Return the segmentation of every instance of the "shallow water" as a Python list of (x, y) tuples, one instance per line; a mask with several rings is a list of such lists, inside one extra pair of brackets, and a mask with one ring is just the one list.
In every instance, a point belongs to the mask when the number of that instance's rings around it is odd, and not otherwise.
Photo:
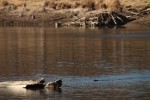
[[(150, 98), (150, 29), (146, 28), (135, 28), (127, 29), (123, 28), (111, 29), (95, 29), (73, 28), (62, 28), (34, 27), (0, 27), (0, 100), (43, 100), (100, 100), (149, 100)], [(59, 90), (46, 89), (33, 91), (34, 90), (27, 90), (23, 88), (8, 86), (15, 81), (36, 79), (41, 77), (45, 78), (47, 82), (55, 80), (61, 78), (63, 81), (63, 87)]]

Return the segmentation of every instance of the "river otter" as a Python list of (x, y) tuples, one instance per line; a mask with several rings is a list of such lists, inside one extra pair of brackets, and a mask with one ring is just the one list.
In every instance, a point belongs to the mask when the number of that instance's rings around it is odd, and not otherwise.
[(56, 81), (52, 82), (45, 83), (45, 81), (42, 77), (40, 80), (36, 81), (37, 82), (32, 84), (28, 84), (23, 88), (30, 89), (39, 89), (50, 88), (57, 89), (61, 87), (62, 85), (62, 80), (60, 79)]
[(45, 85), (45, 88), (51, 88), (51, 87), (55, 89), (60, 88), (62, 85), (62, 80), (60, 79), (54, 82), (50, 82)]

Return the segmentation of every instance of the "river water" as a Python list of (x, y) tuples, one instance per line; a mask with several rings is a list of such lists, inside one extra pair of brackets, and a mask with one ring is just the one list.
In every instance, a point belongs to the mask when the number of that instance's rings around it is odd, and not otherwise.
[[(150, 28), (118, 28), (114, 29), (102, 28), (97, 29), (75, 28), (60, 28), (38, 27), (0, 27), (0, 100), (149, 100), (150, 98)], [(55, 80), (61, 78), (63, 82), (63, 87), (59, 90), (46, 89), (40, 90), (27, 90), (23, 88), (13, 87), (5, 87), (1, 84), (4, 83), (11, 84), (11, 81), (16, 81), (36, 79), (41, 78), (41, 76), (45, 78), (47, 82)]]

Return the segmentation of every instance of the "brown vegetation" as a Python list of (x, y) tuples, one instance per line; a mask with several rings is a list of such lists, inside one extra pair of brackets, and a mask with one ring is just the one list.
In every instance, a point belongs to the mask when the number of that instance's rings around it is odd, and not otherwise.
[[(116, 13), (118, 13), (128, 17), (134, 17), (138, 18), (149, 14), (150, 2), (150, 0), (138, 0), (134, 1), (130, 0), (43, 0), (0, 0), (0, 14), (1, 12), (0, 18), (0, 22), (18, 23), (17, 22), (18, 20), (24, 22), (28, 23), (30, 20), (31, 24), (33, 22), (35, 22), (35, 24), (41, 21), (43, 23), (47, 22), (48, 23), (52, 21), (56, 21), (60, 20), (70, 21), (74, 19), (79, 19), (83, 17), (89, 18), (90, 17), (94, 17), (101, 13), (105, 13), (99, 18), (103, 18), (104, 16), (104, 22), (108, 22), (115, 23), (115, 25), (117, 20), (119, 23), (122, 22), (120, 15), (115, 16), (117, 15), (115, 14), (112, 18), (111, 14)], [(107, 19), (105, 21), (105, 15)], [(7, 20), (10, 19), (9, 21)], [(7, 14), (7, 18), (6, 16)], [(2, 18), (2, 22), (1, 20)]]
[(121, 5), (119, 0), (113, 0), (107, 4), (107, 6), (110, 12), (120, 12), (122, 7), (122, 5)]
[(9, 2), (7, 1), (2, 1), (1, 5), (2, 3), (2, 6), (8, 6), (9, 4)]
[[(146, 5), (144, 6), (149, 5), (150, 5), (150, 0), (138, 0), (134, 1), (130, 0), (45, 0), (47, 1), (39, 0), (23, 0), (25, 1), (21, 0), (0, 0), (0, 5), (7, 6), (10, 4), (13, 4), (17, 6), (25, 3), (29, 5), (35, 6), (39, 6), (40, 5), (45, 7), (49, 7), (55, 9), (63, 9), (76, 8), (80, 7), (84, 8), (88, 8), (90, 10), (97, 10), (103, 8), (107, 9), (111, 11), (116, 11), (120, 10), (121, 6), (138, 6), (138, 8), (141, 4), (141, 6)], [(102, 7), (102, 5), (105, 5), (105, 7)]]
[(88, 8), (90, 10), (95, 10), (96, 8), (95, 2), (92, 0), (87, 0), (85, 3), (85, 1), (80, 4), (81, 6), (82, 4), (82, 8)]
[(49, 6), (50, 2), (49, 1), (45, 1), (44, 3), (44, 7), (45, 7)]
[[(101, 9), (102, 5), (101, 4), (105, 5), (105, 9), (107, 8), (111, 9), (116, 10), (120, 4), (119, 0), (67, 0), (69, 1), (65, 0), (56, 0), (58, 1), (50, 0), (44, 1), (40, 0), (34, 1), (34, 2), (30, 0), (26, 0), (24, 3), (23, 1), (21, 2), (20, 0), (16, 0), (13, 2), (12, 0), (6, 1), (8, 0), (0, 0), (0, 4), (4, 6), (8, 6), (9, 4), (13, 4), (17, 6), (19, 5), (26, 4), (34, 6), (38, 6), (40, 5), (42, 6), (51, 8), (59, 10), (61, 9), (65, 9), (76, 8), (80, 7), (82, 8), (86, 8), (90, 10), (96, 10)], [(104, 6), (103, 7), (104, 9)]]

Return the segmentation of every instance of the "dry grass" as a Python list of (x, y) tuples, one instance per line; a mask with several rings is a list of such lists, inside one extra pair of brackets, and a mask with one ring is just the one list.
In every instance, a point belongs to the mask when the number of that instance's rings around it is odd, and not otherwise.
[(117, 10), (118, 10), (118, 7), (122, 6), (120, 5), (128, 6), (130, 5), (136, 7), (145, 6), (150, 5), (150, 0), (0, 0), (0, 5), (3, 6), (7, 6), (9, 4), (20, 5), (26, 3), (28, 5), (37, 6), (41, 6), (50, 7), (56, 9), (62, 9), (77, 8), (77, 7), (88, 8), (91, 10), (100, 9), (102, 8), (102, 4), (103, 5), (107, 6), (105, 8), (111, 9), (112, 11)]
[(112, 12), (116, 11), (119, 12), (121, 10), (122, 6), (119, 0), (110, 0), (112, 1), (108, 0), (105, 0), (105, 4), (107, 5), (108, 10)]
[(1, 2), (2, 6), (8, 6), (9, 4), (9, 2), (7, 1), (3, 1)]
[(17, 5), (23, 3), (23, 0), (0, 0), (0, 5), (3, 5), (4, 2), (6, 2), (10, 4), (14, 4)]
[(96, 8), (95, 4), (96, 6), (95, 1), (91, 0), (86, 0), (86, 2), (84, 1), (80, 2), (80, 5), (82, 5), (82, 8), (88, 8), (90, 10), (95, 10)]
[(150, 5), (150, 0), (120, 0), (121, 4), (126, 6), (130, 6), (128, 5), (135, 7), (139, 7), (146, 6)]

